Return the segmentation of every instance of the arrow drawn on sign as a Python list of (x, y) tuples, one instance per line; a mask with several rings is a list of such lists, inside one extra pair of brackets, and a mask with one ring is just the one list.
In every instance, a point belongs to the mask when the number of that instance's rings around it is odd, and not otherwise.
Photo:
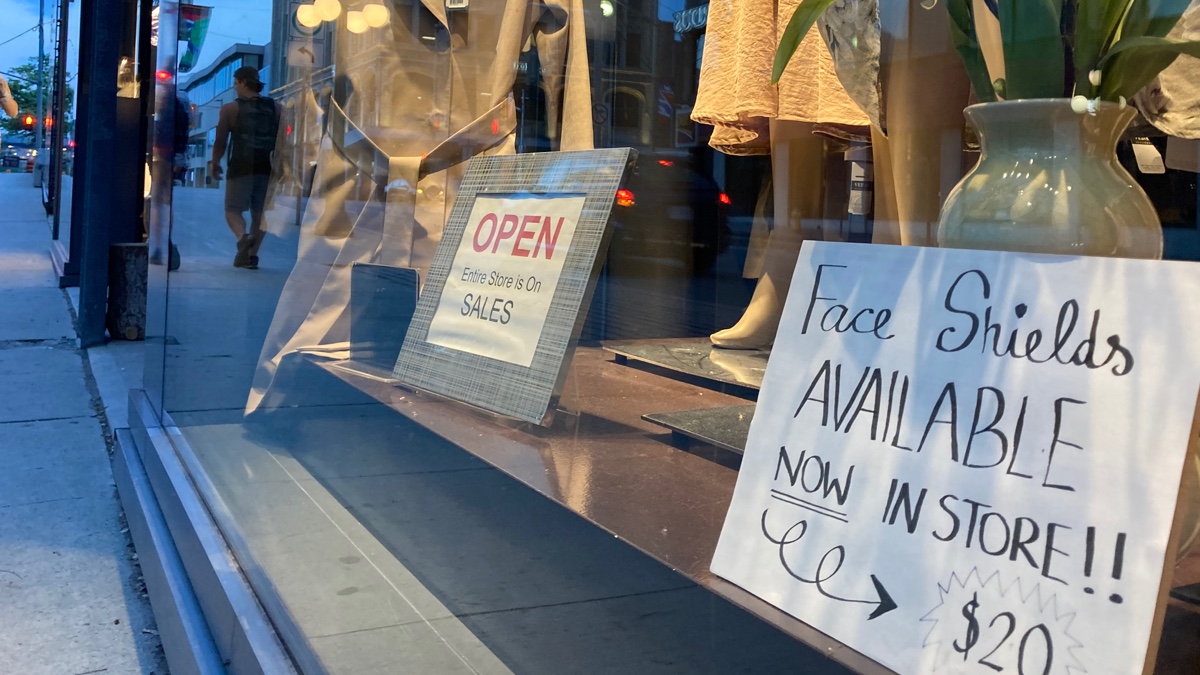
[[(816, 573), (813, 578), (807, 578), (793, 570), (786, 558), (785, 554), (787, 547), (800, 541), (806, 533), (808, 525), (806, 520), (799, 521), (786, 530), (782, 536), (777, 538), (769, 532), (766, 521), (769, 509), (763, 511), (761, 519), (761, 531), (768, 541), (778, 546), (779, 558), (784, 569), (790, 576), (803, 583), (813, 585), (822, 595), (835, 601), (876, 606), (866, 620), (872, 620), (897, 608), (897, 605), (884, 586), (874, 574), (870, 575), (878, 599), (858, 599), (843, 597), (830, 592), (825, 587), (825, 583), (829, 581), (840, 571), (845, 559), (845, 548), (841, 545), (835, 545), (824, 554), (817, 566)], [(833, 566), (827, 572), (827, 566)]]

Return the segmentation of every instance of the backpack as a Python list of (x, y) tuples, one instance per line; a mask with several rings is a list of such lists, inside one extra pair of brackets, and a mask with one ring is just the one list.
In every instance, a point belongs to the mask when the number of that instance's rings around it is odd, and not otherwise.
[(233, 134), (229, 167), (231, 175), (260, 174), (270, 174), (272, 153), (275, 147), (279, 123), (279, 118), (274, 100), (268, 97), (238, 98), (238, 115)]

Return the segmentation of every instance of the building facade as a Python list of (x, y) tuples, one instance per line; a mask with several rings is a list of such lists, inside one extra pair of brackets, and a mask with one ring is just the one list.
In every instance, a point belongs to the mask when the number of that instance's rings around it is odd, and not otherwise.
[[(1104, 672), (1112, 648), (1141, 650), (1109, 671), (1192, 675), (1200, 631), (1200, 481), (1186, 443), (1112, 445), (1119, 432), (1157, 433), (1158, 424), (1106, 415), (1094, 434), (1058, 436), (1062, 403), (1108, 394), (1112, 378), (1077, 396), (1025, 407), (1059, 385), (1052, 368), (1087, 365), (1090, 378), (1110, 375), (1094, 358), (1102, 303), (1105, 319), (1144, 311), (1167, 332), (1187, 306), (1122, 308), (1138, 274), (1108, 274), (1111, 290), (1078, 300), (1061, 258), (1028, 254), (1081, 222), (1030, 223), (1036, 202), (1060, 218), (1082, 199), (1150, 202), (1136, 228), (1156, 233), (1160, 258), (1194, 259), (1198, 227), (1194, 144), (1163, 110), (1143, 109), (1146, 124), (1107, 131), (1101, 179), (1068, 177), (1070, 167), (1028, 168), (1084, 146), (1079, 136), (1129, 112), (1122, 102), (1057, 103), (1054, 120), (1029, 120), (1042, 142), (1000, 172), (1007, 202), (984, 201), (1012, 254), (938, 251), (941, 212), (978, 158), (979, 135), (965, 132), (963, 109), (1002, 79), (970, 78), (950, 35), (945, 3), (878, 3), (885, 40), (851, 17), (804, 41), (778, 88), (769, 79), (783, 18), (777, 3), (640, 0), (258, 0), (273, 16), (269, 45), (234, 45), (179, 86), (192, 110), (188, 186), (205, 185), (219, 106), (232, 100), (232, 71), (252, 64), (283, 108), (284, 138), (253, 266), (238, 265), (237, 224), (213, 190), (166, 191), (150, 198), (167, 213), (185, 265), (149, 267), (146, 373), (114, 452), (122, 495), (145, 568), (173, 667), (181, 672), (496, 675), (770, 673)], [(951, 334), (943, 309), (995, 342), (943, 366), (922, 366)], [(1001, 325), (1055, 325), (1067, 334), (1093, 316), (1093, 332), (1068, 359), (1041, 328), (1004, 346)], [(1020, 405), (984, 407), (1014, 361), (1043, 363)], [(995, 256), (956, 277), (985, 280), (971, 310), (953, 305), (952, 255)], [(1141, 478), (1167, 454), (1174, 463), (1145, 495), (1105, 505), (1105, 486)], [(1028, 493), (1015, 490), (1018, 436), (1049, 440), (1020, 454), (1043, 469)], [(1126, 519), (1112, 546), (1082, 518), (1104, 510)], [(1005, 464), (970, 464), (971, 442), (1001, 447)], [(1066, 247), (1116, 242), (1104, 256), (1130, 255), (1124, 235), (1067, 240)], [(971, 428), (951, 378), (978, 394)], [(876, 67), (837, 50), (880, 45)], [(951, 493), (920, 487), (940, 480), (975, 491), (970, 500)], [(159, 45), (167, 93), (178, 57)], [(1138, 169), (1148, 145), (1165, 157), (1161, 167)], [(1030, 536), (1034, 516), (1052, 511), (1064, 516)], [(989, 286), (1009, 263), (1033, 270)], [(1170, 357), (1147, 336), (1138, 355)], [(1117, 592), (1148, 580), (1160, 594)], [(1198, 71), (1164, 73), (1167, 89)], [(903, 316), (886, 307), (932, 302)], [(1068, 490), (1057, 470), (1088, 481)], [(1106, 509), (1073, 502), (1087, 491)], [(933, 533), (918, 531), (922, 502)], [(863, 460), (834, 472), (854, 452)], [(843, 12), (869, 3), (833, 3)]]

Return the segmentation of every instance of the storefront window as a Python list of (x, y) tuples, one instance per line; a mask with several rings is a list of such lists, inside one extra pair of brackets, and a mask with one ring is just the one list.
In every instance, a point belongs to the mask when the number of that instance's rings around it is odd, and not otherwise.
[[(881, 2), (876, 23), (821, 24), (801, 45), (777, 87), (769, 77), (778, 37), (795, 4), (653, 0), (420, 0), (256, 2), (214, 8), (197, 66), (181, 73), (176, 45), (159, 44), (154, 143), (160, 234), (151, 233), (150, 355), (147, 390), (194, 454), (194, 480), (302, 673), (652, 673), (885, 672), (878, 666), (708, 571), (799, 251), (804, 240), (933, 247), (946, 198), (979, 157), (979, 136), (964, 123), (963, 110), (975, 98), (941, 6)], [(505, 348), (478, 347), (506, 314), (505, 282), (447, 271), (459, 250), (489, 248), (461, 228), (481, 202), (562, 199), (552, 218), (600, 218), (594, 266), (568, 256), (531, 333), (518, 333)], [(1200, 260), (1195, 170), (1176, 161), (1191, 118), (1166, 114), (1140, 120), (1122, 135), (1117, 156), (1149, 195), (1165, 229), (1165, 257)], [(522, 287), (558, 252), (550, 229), (506, 232), (498, 223), (492, 253), (510, 236)], [(435, 296), (447, 287), (478, 282), (450, 327), (438, 339)], [(535, 370), (548, 394), (540, 416), (500, 412), (536, 396), (505, 375)], [(1194, 645), (1182, 632), (1197, 624), (1180, 613), (1163, 636), (1163, 661)], [(181, 4), (160, 0), (160, 30), (174, 30)], [(1167, 160), (1162, 172), (1147, 171), (1138, 158), (1150, 148)], [(605, 156), (572, 153), (630, 148), (628, 167)], [(1179, 568), (1177, 585), (1200, 580), (1194, 557)], [(589, 191), (610, 178), (613, 188), (599, 212)], [(1182, 100), (1164, 88), (1164, 110)]]

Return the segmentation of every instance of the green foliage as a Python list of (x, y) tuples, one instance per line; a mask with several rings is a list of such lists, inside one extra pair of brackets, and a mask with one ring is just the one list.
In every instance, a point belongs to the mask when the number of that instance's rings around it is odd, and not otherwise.
[(973, 5), (971, 0), (948, 0), (946, 5), (950, 20), (951, 35), (957, 52), (965, 64), (977, 96), (983, 102), (996, 100), (997, 95), (993, 84), (989, 77), (984, 58), (978, 40), (975, 24)]
[(1097, 68), (1102, 54), (1106, 52), (1116, 38), (1118, 29), (1128, 12), (1131, 0), (1079, 0), (1075, 31), (1074, 50), (1076, 77), (1076, 91), (1084, 96), (1095, 97), (1094, 88), (1089, 81), (1089, 73)]
[(1151, 82), (1156, 75), (1172, 63), (1178, 56), (1183, 55), (1200, 58), (1200, 42), (1171, 40), (1161, 37), (1144, 36), (1124, 38), (1118, 41), (1100, 62), (1100, 69), (1106, 74), (1100, 89), (1100, 97), (1113, 100), (1119, 96), (1130, 97)]
[(1060, 0), (999, 0), (998, 5), (1005, 66), (1005, 78), (1008, 98), (1045, 98), (1062, 96), (1064, 85), (1065, 54), (1060, 26), (1062, 6)]
[[(26, 113), (35, 114), (37, 109), (37, 96), (38, 64), (36, 58), (29, 58), (26, 63), (12, 68), (11, 73), (16, 77), (6, 77), (14, 99), (18, 104), (19, 111), (17, 117), (4, 119), (3, 128), (7, 131), (23, 131), (24, 127), (22, 120)], [(49, 57), (44, 57), (42, 61), (43, 81), (47, 91), (43, 101), (45, 116), (49, 117), (52, 104), (54, 70)], [(70, 115), (73, 104), (74, 90), (68, 83), (65, 88), (66, 132), (70, 132), (73, 127), (73, 121)]]
[(785, 67), (811, 28), (827, 8), (833, 4), (834, 0), (804, 0), (793, 14), (782, 36), (776, 54), (772, 74), (772, 84), (777, 84)]
[[(945, 0), (953, 43), (964, 64), (980, 100), (1062, 97), (1073, 79), (1075, 94), (1112, 100), (1133, 96), (1180, 56), (1200, 57), (1200, 42), (1175, 40), (1167, 38), (1192, 0), (997, 0), (1006, 77), (994, 82), (988, 72), (978, 40), (971, 0)], [(777, 81), (805, 34), (834, 0), (803, 0), (783, 33), (774, 63), (773, 82)], [(1067, 2), (1076, 7), (1073, 32), (1064, 33), (1063, 10)], [(1091, 73), (1100, 71), (1100, 86), (1091, 84)], [(1066, 63), (1073, 63), (1074, 73), (1067, 74)]]

